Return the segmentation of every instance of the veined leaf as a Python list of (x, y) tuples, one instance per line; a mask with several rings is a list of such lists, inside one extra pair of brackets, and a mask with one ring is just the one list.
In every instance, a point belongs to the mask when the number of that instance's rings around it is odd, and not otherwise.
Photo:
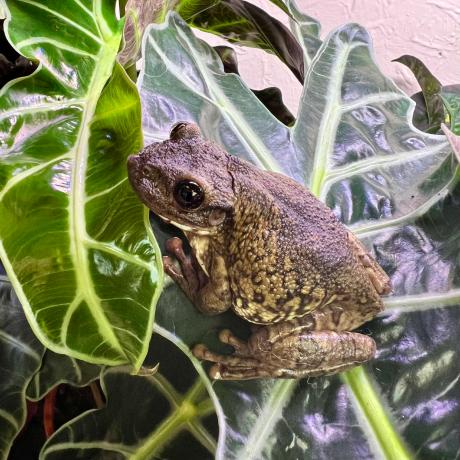
[[(275, 87), (269, 87), (261, 90), (251, 90), (254, 94), (274, 116), (284, 124), (291, 127), (295, 122), (295, 118), (289, 110), (284, 104), (280, 89)], [(232, 47), (222, 46), (216, 46), (212, 49), (216, 51), (222, 61), (223, 66), (225, 73), (234, 73), (239, 75), (237, 54), (235, 52)]]
[(43, 398), (53, 388), (62, 383), (80, 387), (88, 385), (91, 382), (99, 378), (102, 370), (100, 366), (84, 362), (65, 355), (53, 353), (49, 350), (46, 350), (42, 359), (40, 368), (34, 375), (27, 388), (26, 395), (27, 399), (33, 401), (37, 401)]
[(413, 56), (408, 55), (404, 55), (394, 60), (408, 67), (413, 73), (422, 90), (426, 110), (428, 125), (424, 130), (428, 132), (437, 133), (440, 129), (441, 123), (445, 122), (445, 118), (443, 102), (441, 95), (442, 89), (442, 85), (429, 70), (421, 60)]
[(9, 16), (6, 29), (10, 42), (28, 58), (39, 59), (40, 65), (34, 76), (12, 82), (2, 90), (0, 126), (0, 255), (34, 332), (46, 346), (54, 351), (96, 363), (114, 364), (130, 362), (138, 369), (146, 353), (152, 330), (154, 306), (161, 287), (162, 273), (154, 242), (143, 223), (147, 215), (129, 187), (126, 176), (126, 157), (142, 147), (139, 98), (136, 90), (120, 66), (115, 63), (124, 25), (115, 18), (115, 2), (110, 0), (82, 1), (13, 0), (8, 2)]
[(162, 1), (152, 0), (128, 0), (125, 7), (125, 23), (123, 35), (123, 48), (118, 55), (118, 60), (127, 70), (131, 70), (134, 77), (136, 74), (136, 62), (140, 56), (141, 41), (144, 31), (148, 24), (152, 22), (160, 15), (163, 5)]
[(231, 42), (263, 49), (274, 54), (287, 65), (299, 81), (303, 82), (304, 68), (302, 48), (286, 26), (268, 14), (263, 9), (243, 0), (219, 0), (215, 1), (203, 0), (180, 0), (175, 9), (191, 26), (196, 27), (206, 32), (215, 34), (227, 39)]
[(205, 385), (185, 355), (178, 351), (175, 346), (156, 335), (152, 343), (152, 349), (162, 362), (160, 372), (150, 376), (130, 375), (128, 367), (111, 368), (103, 372), (101, 382), (107, 401), (107, 406), (100, 410), (90, 411), (64, 425), (51, 437), (42, 450), (41, 459), (46, 460), (69, 458), (110, 458), (136, 460), (149, 460), (153, 458), (183, 458), (212, 459), (216, 444), (214, 437), (205, 426), (204, 422), (209, 422), (215, 417), (213, 404), (207, 394)]
[[(167, 25), (150, 27), (144, 41), (144, 66), (139, 82), (144, 111), (144, 131), (148, 141), (165, 139), (173, 122), (187, 119), (198, 123), (204, 135), (222, 145), (228, 151), (269, 169), (282, 171), (307, 185), (334, 210), (340, 219), (355, 230), (391, 276), (395, 294), (386, 299), (387, 312), (364, 327), (376, 338), (380, 354), (371, 364), (337, 377), (295, 381), (216, 382), (213, 387), (219, 398), (218, 410), (220, 427), (218, 458), (247, 459), (272, 458), (410, 458), (414, 452), (424, 458), (455, 457), (458, 447), (459, 396), (455, 384), (460, 373), (457, 342), (459, 310), (451, 305), (460, 305), (459, 242), (454, 223), (460, 210), (458, 164), (445, 137), (426, 134), (412, 127), (411, 120), (414, 103), (378, 70), (372, 58), (367, 32), (355, 24), (336, 29), (321, 46), (307, 72), (300, 109), (295, 126), (291, 130), (277, 121), (234, 74), (224, 74), (221, 63), (211, 48), (195, 38), (182, 21), (171, 15)], [(245, 338), (248, 326), (230, 313), (209, 319), (197, 313), (174, 284), (169, 286), (162, 297), (155, 320), (189, 346), (202, 341), (215, 350), (217, 330), (226, 326)], [(167, 237), (167, 228), (157, 224), (155, 230), (160, 241)]]
[(29, 328), (20, 304), (9, 282), (5, 276), (0, 274), (0, 366), (1, 372), (0, 389), (0, 459), (6, 460), (12, 443), (24, 424), (26, 416), (25, 392), (30, 380), (40, 366), (44, 349)]
[(447, 111), (449, 115), (449, 122), (450, 128), (455, 134), (460, 135), (460, 85), (448, 85), (443, 87), (441, 95), (445, 106)]
[(319, 37), (320, 29), (320, 24), (313, 18), (300, 11), (294, 0), (286, 0), (286, 7), (288, 10), (291, 18), (290, 21), (291, 29), (302, 47), (304, 54), (304, 67), (306, 72), (322, 43)]

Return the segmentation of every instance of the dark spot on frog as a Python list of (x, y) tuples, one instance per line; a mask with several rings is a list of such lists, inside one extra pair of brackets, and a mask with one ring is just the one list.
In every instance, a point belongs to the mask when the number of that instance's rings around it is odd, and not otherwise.
[(264, 303), (265, 299), (265, 296), (261, 293), (255, 293), (253, 297), (253, 298), (255, 302), (260, 304)]

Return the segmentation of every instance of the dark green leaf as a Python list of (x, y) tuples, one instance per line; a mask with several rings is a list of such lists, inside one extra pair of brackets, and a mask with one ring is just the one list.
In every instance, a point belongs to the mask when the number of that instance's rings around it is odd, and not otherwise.
[(36, 64), (18, 54), (8, 41), (4, 33), (4, 20), (0, 18), (0, 89), (8, 82), (16, 78), (29, 75), (37, 68)]
[(304, 68), (302, 49), (289, 30), (281, 22), (267, 14), (264, 10), (248, 2), (240, 0), (219, 0), (215, 1), (203, 0), (183, 0), (178, 3), (176, 10), (190, 25), (225, 38), (230, 42), (260, 48), (273, 53), (289, 67), (299, 81), (303, 82)]
[(293, 126), (295, 121), (294, 116), (284, 104), (281, 91), (278, 87), (269, 87), (261, 90), (252, 90), (254, 94), (259, 100), (270, 112), (273, 115), (280, 121), (284, 124), (288, 126)]
[(41, 399), (53, 388), (61, 383), (65, 383), (80, 387), (88, 384), (92, 381), (98, 379), (102, 367), (74, 359), (65, 355), (53, 353), (52, 351), (46, 349), (40, 368), (33, 377), (27, 388), (26, 399), (37, 401)]
[(24, 424), (26, 416), (26, 408), (25, 393), (29, 382), (40, 366), (44, 349), (35, 337), (28, 325), (22, 309), (9, 281), (5, 276), (0, 274), (0, 368), (1, 372), (0, 389), (0, 458), (6, 460), (12, 443)]
[(442, 87), (441, 83), (433, 75), (421, 60), (413, 56), (408, 55), (404, 55), (394, 60), (394, 61), (405, 65), (412, 71), (420, 86), (421, 87), (424, 100), (427, 118), (427, 124), (424, 130), (431, 133), (436, 133), (440, 131), (440, 126), (445, 120), (444, 106), (441, 95)]
[[(217, 457), (239, 459), (278, 458), (385, 458), (406, 459), (417, 453), (423, 458), (455, 458), (459, 445), (455, 424), (460, 415), (455, 383), (460, 372), (457, 341), (460, 298), (459, 242), (454, 223), (460, 212), (458, 164), (445, 137), (421, 133), (408, 121), (414, 105), (391, 81), (385, 78), (373, 62), (367, 33), (356, 24), (339, 28), (323, 43), (306, 75), (305, 87), (296, 124), (290, 130), (272, 116), (235, 74), (224, 74), (220, 59), (202, 42), (194, 38), (182, 22), (171, 15), (168, 27), (151, 27), (145, 40), (144, 67), (139, 83), (145, 111), (144, 126), (147, 141), (166, 139), (172, 122), (191, 119), (199, 124), (204, 136), (221, 144), (226, 150), (266, 168), (283, 171), (307, 185), (331, 207), (338, 216), (358, 234), (391, 276), (395, 293), (386, 300), (387, 313), (363, 328), (376, 338), (381, 353), (366, 369), (358, 368), (339, 377), (297, 381), (216, 382), (213, 387), (219, 398), (217, 408), (221, 430)], [(245, 338), (249, 326), (230, 313), (209, 319), (197, 313), (177, 288), (170, 284), (161, 298), (156, 318), (159, 324), (190, 346), (202, 341), (215, 350), (217, 331), (225, 326)], [(156, 224), (155, 231), (161, 243), (168, 235), (168, 228)]]
[(115, 19), (115, 0), (80, 1), (10, 0), (6, 34), (13, 45), (27, 57), (40, 60), (40, 67), (33, 76), (13, 82), (3, 88), (0, 103), (0, 256), (34, 332), (45, 345), (54, 351), (96, 363), (114, 364), (130, 362), (138, 369), (146, 353), (153, 325), (154, 307), (161, 287), (162, 273), (154, 240), (143, 225), (147, 215), (127, 183), (126, 158), (142, 146), (142, 134), (140, 130), (140, 105), (137, 91), (116, 61), (123, 24)]
[(161, 359), (160, 372), (150, 376), (137, 376), (129, 374), (129, 369), (123, 367), (113, 368), (103, 372), (101, 382), (107, 401), (107, 407), (100, 410), (89, 412), (65, 425), (56, 432), (43, 448), (42, 455), (44, 460), (77, 458), (81, 459), (100, 458), (139, 460), (146, 460), (154, 458), (181, 458), (212, 459), (216, 444), (212, 435), (205, 426), (203, 420), (214, 429), (213, 417), (214, 407), (206, 391), (206, 387), (199, 378), (196, 371), (185, 354), (179, 352), (175, 346), (156, 335), (151, 347), (156, 359)]

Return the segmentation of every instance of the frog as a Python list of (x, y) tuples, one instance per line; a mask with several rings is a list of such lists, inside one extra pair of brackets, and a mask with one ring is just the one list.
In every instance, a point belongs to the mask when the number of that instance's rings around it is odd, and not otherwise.
[(386, 273), (355, 235), (340, 222), (331, 210), (300, 183), (280, 173), (263, 170), (235, 155), (230, 155), (216, 143), (204, 138), (198, 126), (191, 122), (179, 122), (173, 126), (168, 139), (148, 145), (139, 153), (128, 157), (128, 176), (132, 187), (142, 202), (162, 220), (182, 230), (191, 250), (185, 251), (183, 239), (176, 237), (168, 239), (165, 244), (164, 269), (200, 312), (206, 315), (219, 315), (229, 310), (251, 324), (250, 337), (245, 341), (226, 328), (217, 334), (221, 342), (233, 348), (233, 354), (223, 354), (212, 351), (205, 344), (196, 344), (192, 351), (196, 358), (212, 363), (208, 373), (214, 380), (242, 380), (268, 378), (303, 378), (335, 374), (362, 364), (372, 359), (376, 352), (376, 343), (370, 335), (353, 331), (373, 318), (384, 309), (382, 296), (391, 293), (391, 282)]

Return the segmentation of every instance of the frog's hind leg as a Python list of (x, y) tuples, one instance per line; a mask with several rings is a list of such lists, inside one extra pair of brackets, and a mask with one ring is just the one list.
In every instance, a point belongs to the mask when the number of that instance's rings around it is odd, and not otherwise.
[(305, 318), (302, 323), (301, 319), (281, 323), (260, 328), (252, 334), (247, 344), (234, 336), (230, 331), (224, 331), (219, 335), (222, 342), (232, 345), (235, 349), (235, 355), (221, 355), (208, 350), (204, 345), (197, 345), (193, 351), (195, 357), (216, 363), (211, 367), (210, 376), (215, 379), (238, 380), (261, 378), (302, 378), (306, 377), (333, 374), (364, 363), (374, 356), (376, 348), (374, 340), (366, 335), (346, 331), (314, 330), (318, 324)]

